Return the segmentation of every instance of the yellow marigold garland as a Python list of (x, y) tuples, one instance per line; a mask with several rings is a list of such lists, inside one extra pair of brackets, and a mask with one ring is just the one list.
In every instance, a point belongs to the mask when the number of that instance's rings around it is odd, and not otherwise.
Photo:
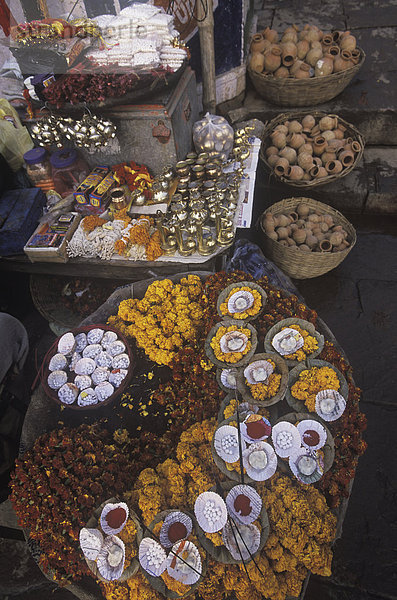
[(310, 412), (315, 412), (315, 399), (318, 392), (325, 389), (330, 389), (339, 390), (340, 384), (337, 374), (332, 368), (324, 366), (326, 367), (313, 367), (308, 370), (304, 370), (299, 374), (299, 378), (291, 388), (291, 393), (293, 397), (304, 402)]
[[(257, 315), (260, 311), (262, 307), (262, 296), (258, 291), (247, 286), (240, 286), (242, 287), (235, 286), (230, 292), (223, 303), (220, 304), (220, 311), (222, 315), (226, 315), (234, 318), (242, 320), (252, 316)], [(228, 302), (232, 295), (239, 291), (247, 291), (252, 294), (254, 298), (254, 302), (250, 308), (243, 312), (235, 312), (231, 313), (228, 309)]]
[[(241, 360), (250, 350), (252, 345), (250, 340), (251, 336), (250, 330), (246, 328), (242, 328), (235, 325), (232, 325), (227, 327), (223, 326), (219, 327), (215, 335), (212, 339), (210, 343), (213, 350), (215, 356), (218, 360), (223, 361), (227, 363), (235, 363)], [(244, 334), (248, 337), (248, 341), (245, 349), (241, 352), (235, 352), (225, 353), (221, 351), (220, 344), (220, 340), (225, 334), (234, 331), (238, 331)]]

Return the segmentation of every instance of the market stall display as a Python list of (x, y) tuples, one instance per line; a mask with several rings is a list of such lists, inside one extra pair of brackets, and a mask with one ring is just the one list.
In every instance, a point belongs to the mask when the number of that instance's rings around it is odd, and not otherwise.
[(364, 147), (364, 139), (354, 126), (337, 116), (318, 111), (290, 113), (279, 115), (272, 120), (265, 128), (263, 135), (263, 143), (260, 154), (260, 158), (275, 177), (284, 183), (299, 188), (308, 188), (329, 183), (347, 175), (351, 172), (362, 158)]
[[(80, 531), (85, 529), (94, 510), (112, 493), (136, 515), (144, 537), (126, 537), (123, 544), (136, 540), (144, 547), (138, 553), (142, 569), (149, 569), (149, 578), (141, 570), (124, 582), (117, 579), (100, 583), (105, 598), (128, 598), (131, 593), (158, 599), (168, 594), (162, 583), (179, 598), (185, 595), (190, 581), (199, 582), (194, 592), (201, 598), (221, 598), (232, 590), (240, 600), (253, 593), (277, 600), (298, 596), (308, 571), (326, 576), (331, 573), (332, 543), (336, 535), (337, 517), (330, 511), (347, 498), (359, 455), (366, 449), (361, 434), (366, 424), (358, 406), (360, 392), (353, 382), (351, 368), (334, 343), (327, 339), (318, 358), (340, 371), (349, 383), (339, 389), (347, 406), (335, 421), (323, 421), (312, 409), (289, 423), (290, 407), (281, 400), (266, 416), (248, 407), (240, 414), (240, 395), (234, 391), (227, 432), (215, 419), (226, 392), (217, 384), (217, 369), (206, 356), (206, 340), (212, 327), (222, 319), (217, 312), (219, 294), (228, 286), (253, 281), (246, 273), (232, 272), (199, 277), (192, 275), (145, 283), (137, 289), (137, 298), (133, 300), (127, 287), (124, 298), (107, 320), (127, 337), (129, 345), (146, 337), (155, 351), (145, 358), (146, 344), (137, 353), (137, 369), (141, 363), (148, 382), (154, 385), (138, 406), (136, 382), (124, 391), (116, 411), (113, 405), (107, 431), (102, 425), (80, 425), (76, 430), (67, 426), (41, 435), (18, 461), (11, 499), (21, 522), (41, 549), (40, 565), (58, 580), (76, 580), (89, 572), (79, 542)], [(264, 278), (256, 282), (266, 293), (265, 311), (247, 325), (240, 321), (238, 326), (254, 328), (260, 345), (270, 328), (280, 320), (294, 316), (312, 323), (320, 334), (323, 330), (318, 316), (294, 296), (275, 288)], [(238, 459), (232, 466), (239, 479), (227, 485), (224, 471), (219, 471), (212, 458), (211, 445), (216, 452), (235, 453)], [(108, 563), (113, 570), (120, 566), (123, 550), (106, 548)], [(321, 410), (330, 412), (330, 402), (324, 397), (333, 381), (323, 379), (321, 387)], [(286, 468), (279, 469), (278, 452), (292, 444), (297, 453), (287, 455)], [(110, 524), (115, 532), (125, 521), (126, 511)], [(195, 321), (178, 320), (178, 311), (184, 307)], [(326, 459), (325, 445), (333, 446), (335, 454), (333, 462)], [(173, 353), (170, 368), (162, 366), (170, 345)], [(178, 513), (165, 525), (165, 510)], [(201, 531), (196, 539), (190, 538), (198, 521)], [(162, 313), (159, 306), (167, 295), (167, 313)], [(314, 470), (308, 447), (317, 453)], [(137, 557), (136, 545), (124, 559)], [(205, 561), (204, 547), (208, 553), (205, 572), (200, 570)], [(49, 510), (54, 517), (50, 522), (45, 518)], [(58, 414), (47, 415), (57, 423)], [(220, 556), (229, 555), (226, 566)], [(158, 379), (159, 368), (163, 369), (162, 381)], [(175, 332), (178, 323), (184, 331)], [(84, 462), (90, 456), (89, 470)], [(250, 363), (246, 357), (242, 370)], [(113, 535), (122, 537), (123, 529)], [(294, 474), (295, 465), (301, 481)]]
[(365, 59), (365, 52), (357, 46), (355, 36), (348, 31), (333, 31), (326, 34), (316, 26), (307, 24), (301, 30), (295, 25), (286, 28), (282, 35), (268, 27), (252, 36), (248, 64), (248, 73), (256, 90), (263, 99), (280, 106), (310, 106), (328, 101), (342, 92), (358, 72)]

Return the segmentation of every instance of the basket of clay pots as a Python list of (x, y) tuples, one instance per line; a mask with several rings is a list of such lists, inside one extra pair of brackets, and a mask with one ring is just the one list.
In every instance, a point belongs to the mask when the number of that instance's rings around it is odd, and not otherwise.
[(291, 186), (302, 188), (310, 188), (330, 183), (349, 174), (362, 158), (365, 141), (363, 137), (355, 127), (337, 115), (329, 114), (319, 111), (303, 111), (305, 112), (283, 113), (267, 123), (263, 133), (260, 157), (264, 164), (277, 179)]
[(338, 266), (346, 257), (356, 243), (356, 233), (354, 228), (348, 220), (338, 211), (330, 206), (310, 198), (302, 197), (285, 199), (269, 207), (260, 217), (260, 225), (263, 232), (262, 245), (266, 257), (270, 259), (288, 275), (296, 279), (304, 279), (316, 277), (328, 272)]
[(256, 90), (261, 97), (274, 105), (290, 107), (311, 106), (331, 100), (343, 91), (358, 72), (365, 60), (365, 52), (356, 46), (356, 38), (347, 31), (334, 31), (330, 33), (324, 33), (315, 26), (306, 25), (301, 31), (295, 25), (288, 27), (281, 36), (274, 30), (267, 28), (252, 37), (247, 69), (252, 82)]

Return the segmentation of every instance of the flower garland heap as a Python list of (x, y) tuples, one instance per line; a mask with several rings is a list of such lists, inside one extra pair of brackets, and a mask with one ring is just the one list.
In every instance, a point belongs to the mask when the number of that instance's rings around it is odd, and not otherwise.
[(143, 349), (149, 358), (158, 364), (169, 365), (179, 349), (188, 343), (193, 343), (202, 324), (202, 312), (200, 302), (202, 291), (202, 285), (199, 277), (192, 275), (182, 279), (180, 284), (174, 284), (168, 279), (156, 281), (149, 285), (142, 300), (132, 299), (124, 300), (120, 304), (117, 316), (109, 318), (108, 323), (122, 331), (127, 337), (134, 338), (138, 346)]
[(319, 392), (323, 390), (339, 390), (340, 384), (337, 374), (332, 368), (324, 366), (325, 367), (313, 367), (310, 369), (303, 370), (299, 375), (298, 381), (291, 386), (291, 393), (293, 397), (304, 402), (305, 405), (310, 412), (315, 412), (316, 397)]

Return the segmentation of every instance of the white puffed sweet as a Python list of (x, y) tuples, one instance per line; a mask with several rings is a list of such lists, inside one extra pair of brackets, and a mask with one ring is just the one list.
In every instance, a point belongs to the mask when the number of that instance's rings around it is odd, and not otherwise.
[(128, 370), (124, 369), (113, 369), (109, 375), (109, 382), (116, 388), (120, 386), (122, 382), (125, 378), (128, 372)]
[(92, 382), (91, 378), (87, 375), (77, 375), (74, 380), (74, 384), (80, 389), (78, 390), (83, 390), (92, 386)]
[(67, 373), (61, 370), (55, 370), (50, 373), (48, 377), (47, 382), (50, 388), (54, 390), (57, 390), (63, 386), (67, 381)]
[(112, 365), (112, 356), (107, 352), (102, 351), (95, 357), (95, 361), (96, 363), (99, 367), (103, 367), (110, 368)]
[(58, 352), (62, 354), (67, 355), (72, 354), (72, 353), (75, 349), (76, 345), (76, 341), (74, 336), (72, 332), (68, 332), (61, 336), (61, 337), (58, 342)]
[(75, 384), (71, 383), (65, 383), (58, 391), (58, 396), (63, 404), (71, 404), (75, 401), (79, 394), (79, 389)]
[(114, 388), (112, 384), (111, 384), (107, 381), (106, 381), (99, 384), (95, 387), (95, 392), (97, 396), (99, 402), (102, 402), (111, 396), (114, 392)]
[(80, 353), (76, 352), (74, 352), (70, 360), (69, 365), (69, 369), (70, 371), (74, 371), (77, 363), (82, 357)]
[(104, 330), (99, 328), (94, 328), (87, 333), (87, 340), (88, 344), (99, 344), (101, 341), (104, 334)]
[(76, 346), (75, 351), (81, 353), (87, 345), (87, 335), (83, 332), (78, 334), (75, 337), (76, 342)]
[(90, 358), (95, 359), (102, 351), (102, 346), (99, 344), (91, 344), (86, 346), (86, 347), (83, 351), (82, 356), (85, 358)]
[(118, 355), (113, 358), (112, 365), (113, 369), (128, 369), (130, 362), (128, 355), (124, 353)]
[(98, 403), (98, 399), (94, 389), (90, 388), (86, 388), (80, 393), (78, 397), (77, 404), (80, 406), (85, 406), (94, 405)]
[(66, 358), (63, 354), (59, 353), (56, 353), (51, 359), (49, 363), (49, 367), (48, 367), (50, 371), (62, 370), (67, 366), (68, 362)]
[(91, 375), (95, 369), (96, 368), (96, 364), (94, 360), (90, 358), (81, 358), (76, 364), (74, 370), (77, 375)]
[(109, 379), (109, 375), (110, 371), (105, 367), (97, 367), (92, 374), (91, 377), (94, 384), (97, 385)]
[(115, 341), (117, 340), (117, 334), (113, 331), (106, 331), (103, 336), (101, 343), (104, 348), (107, 349), (107, 347)]
[(113, 357), (114, 357), (125, 352), (125, 345), (121, 340), (117, 340), (115, 341), (109, 345), (107, 350), (109, 354)]

